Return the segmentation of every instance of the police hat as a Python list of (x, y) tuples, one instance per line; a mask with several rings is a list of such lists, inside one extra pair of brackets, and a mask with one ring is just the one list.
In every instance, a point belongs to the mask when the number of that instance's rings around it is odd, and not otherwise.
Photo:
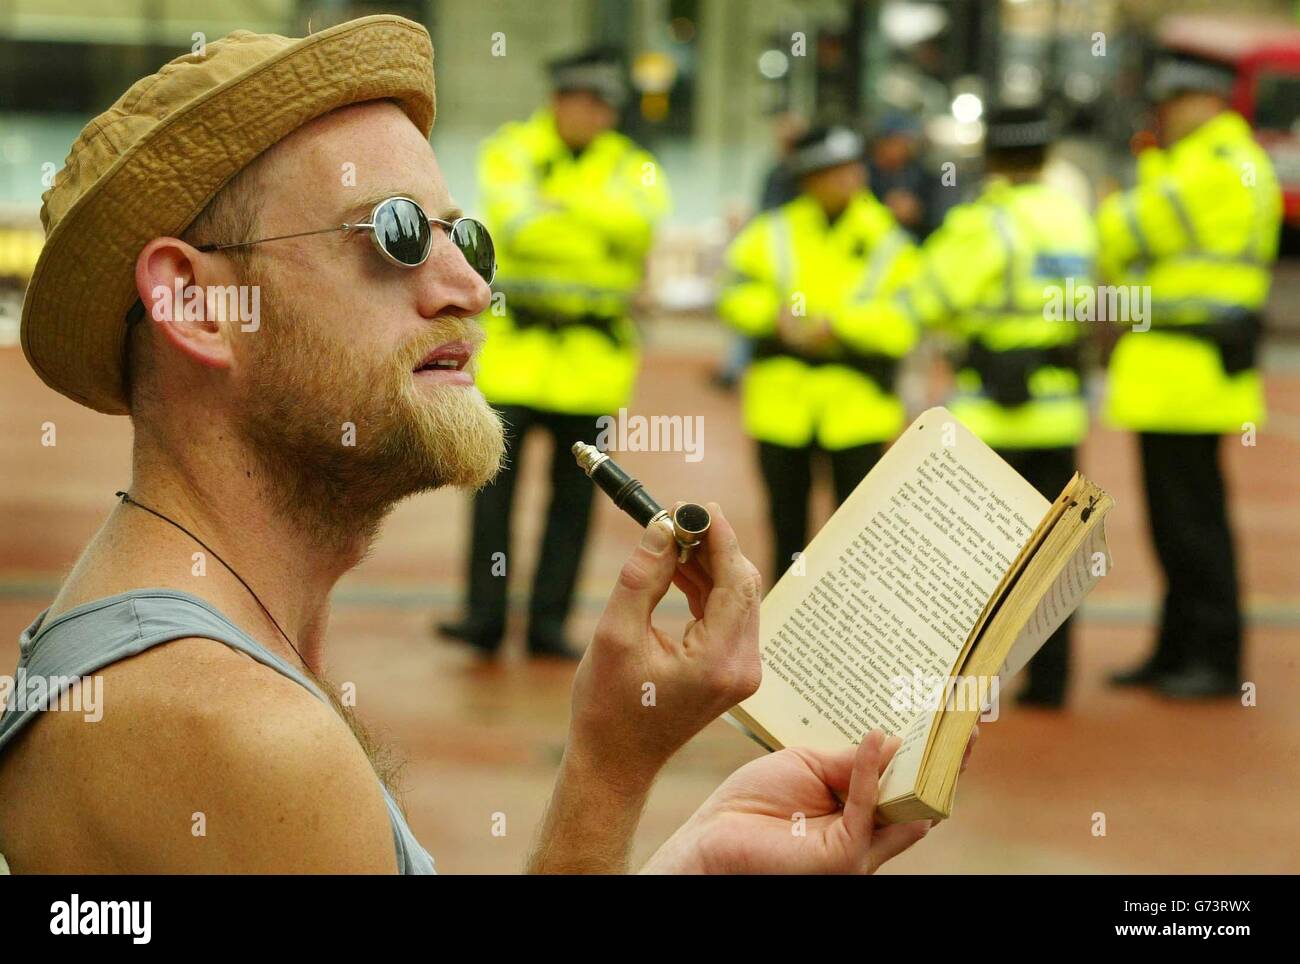
[(1054, 141), (1053, 127), (1044, 109), (1040, 106), (1030, 107), (999, 107), (992, 110), (986, 118), (986, 149), (990, 151), (1044, 148)]
[(839, 165), (863, 160), (865, 145), (862, 137), (848, 126), (833, 125), (828, 127), (820, 127), (810, 131), (797, 140), (787, 161), (787, 167), (794, 176), (800, 177)]
[(627, 101), (628, 89), (622, 64), (617, 51), (608, 47), (599, 47), (552, 61), (547, 65), (553, 90), (557, 92), (580, 91), (591, 92), (613, 107), (620, 108)]
[(1226, 98), (1231, 96), (1235, 78), (1230, 70), (1210, 64), (1190, 60), (1170, 58), (1160, 62), (1153, 71), (1148, 81), (1148, 95), (1152, 101), (1158, 103), (1186, 93), (1210, 93)]

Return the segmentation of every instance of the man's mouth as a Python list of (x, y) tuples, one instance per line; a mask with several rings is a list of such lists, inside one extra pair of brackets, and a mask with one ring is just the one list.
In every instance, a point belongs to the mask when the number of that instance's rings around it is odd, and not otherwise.
[(434, 379), (440, 382), (459, 384), (473, 384), (473, 377), (468, 368), (473, 352), (472, 346), (464, 342), (450, 342), (436, 348), (419, 361), (412, 372), (420, 379)]

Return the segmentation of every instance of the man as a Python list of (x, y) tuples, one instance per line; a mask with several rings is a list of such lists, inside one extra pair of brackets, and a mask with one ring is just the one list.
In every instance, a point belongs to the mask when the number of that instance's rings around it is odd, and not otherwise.
[(941, 223), (943, 212), (940, 207), (943, 197), (936, 177), (924, 168), (920, 156), (922, 132), (920, 123), (911, 113), (891, 109), (884, 114), (875, 128), (871, 144), (868, 169), (870, 189), (891, 211), (902, 227), (918, 240), (923, 240)]
[(1111, 678), (1118, 685), (1145, 685), (1171, 697), (1198, 698), (1237, 694), (1241, 671), (1242, 616), (1224, 481), (1219, 463), (1220, 436), (1257, 431), (1265, 416), (1262, 386), (1255, 355), (1277, 250), (1282, 207), (1280, 190), (1267, 154), (1255, 141), (1247, 121), (1227, 107), (1233, 75), (1207, 65), (1171, 60), (1159, 65), (1151, 80), (1159, 146), (1139, 155), (1137, 183), (1131, 191), (1109, 197), (1099, 212), (1101, 266), (1109, 280), (1148, 288), (1151, 301), (1150, 327), (1124, 332), (1111, 356), (1106, 416), (1113, 425), (1138, 433), (1147, 505), (1156, 554), (1167, 582), (1155, 652), (1142, 665)]
[(795, 199), (800, 194), (798, 180), (789, 167), (788, 162), (798, 140), (807, 133), (808, 123), (801, 115), (788, 109), (773, 112), (770, 125), (772, 142), (775, 148), (773, 160), (764, 179), (758, 206), (759, 211), (765, 211), (782, 206)]
[[(949, 410), (1051, 501), (1057, 497), (1076, 471), (1076, 448), (1087, 433), (1088, 417), (1080, 359), (1081, 327), (1073, 306), (1063, 303), (1068, 291), (1081, 299), (1093, 283), (1097, 233), (1087, 212), (1069, 195), (1040, 181), (1052, 132), (1046, 114), (1032, 107), (993, 110), (986, 125), (986, 165), (989, 179), (977, 201), (951, 209), (941, 228), (923, 244), (921, 274), (900, 297), (901, 310), (917, 323), (949, 330), (964, 345)], [(1028, 666), (1028, 681), (1018, 700), (1052, 709), (1063, 705), (1066, 690), (1071, 620), (1067, 620), (1048, 640)]]
[(862, 138), (844, 126), (819, 127), (799, 139), (788, 163), (799, 179), (801, 194), (794, 201), (756, 217), (731, 244), (726, 259), (732, 275), (718, 303), (721, 317), (755, 341), (754, 359), (745, 376), (742, 401), (746, 431), (756, 440), (774, 537), (773, 573), (779, 577), (806, 546), (814, 457), (824, 451), (830, 463), (837, 503), (842, 502), (880, 457), (884, 443), (901, 430), (905, 413), (894, 386), (899, 360), (914, 346), (916, 328), (901, 316), (879, 325), (869, 310), (873, 301), (895, 291), (912, 266), (915, 250), (888, 210), (867, 191)]
[[(774, 114), (771, 126), (773, 139), (776, 149), (774, 159), (764, 180), (759, 199), (758, 211), (762, 212), (781, 207), (797, 198), (800, 194), (798, 179), (791, 170), (788, 162), (796, 143), (807, 131), (807, 124), (801, 116), (789, 110), (780, 110)], [(713, 385), (731, 392), (740, 381), (752, 358), (755, 340), (739, 332), (733, 336), (724, 366), (712, 379)]]
[[(472, 382), (481, 331), (472, 318), (489, 306), (490, 240), (456, 211), (427, 138), (434, 118), (432, 51), (424, 28), (394, 16), (349, 21), (299, 41), (239, 31), (144, 78), (82, 132), (42, 205), (48, 237), (23, 305), (21, 344), (35, 371), (54, 389), (101, 412), (130, 415), (135, 430), (131, 484), (50, 605), (21, 637), (20, 673), (55, 685), (48, 704), (9, 705), (0, 721), (0, 849), (14, 872), (432, 872), (433, 862), (411, 833), (372, 747), (349, 731), (322, 671), (331, 587), (364, 553), (394, 502), (437, 485), (479, 486), (493, 475), (502, 452), (501, 425)], [(653, 526), (622, 570), (574, 685), (571, 729), (531, 870), (621, 871), (649, 786), (665, 760), (700, 728), (757, 687), (758, 580), (717, 505), (699, 566), (678, 567), (668, 531)], [(872, 830), (877, 777), (895, 748), (873, 734), (847, 752), (784, 751), (751, 763), (721, 787), (648, 867), (660, 871), (869, 871), (922, 836), (926, 822)], [(653, 628), (651, 611), (675, 581), (697, 620), (680, 642)], [(52, 711), (71, 677), (100, 678), (103, 718)], [(256, 286), (262, 309), (251, 319), (209, 307), (220, 295)], [(809, 814), (807, 839), (791, 837), (785, 809)], [(657, 708), (639, 703), (645, 681), (656, 682)]]
[(638, 365), (638, 336), (629, 315), (630, 300), (640, 284), (654, 224), (668, 209), (667, 183), (655, 158), (613, 129), (626, 93), (621, 67), (608, 51), (594, 51), (553, 63), (551, 102), (523, 122), (507, 124), (484, 145), (480, 162), (480, 187), (489, 223), (500, 246), (500, 299), (484, 320), (489, 336), (480, 362), (479, 385), (507, 424), (507, 459), (496, 479), (475, 495), (469, 563), (467, 618), (440, 628), (488, 655), (497, 653), (505, 630), (512, 508), (524, 438), (534, 426), (551, 436), (550, 503), (530, 597), (527, 648), (533, 655), (573, 657), (564, 630), (585, 546), (594, 488), (569, 454), (574, 441), (596, 442), (600, 416), (612, 416), (629, 402)]

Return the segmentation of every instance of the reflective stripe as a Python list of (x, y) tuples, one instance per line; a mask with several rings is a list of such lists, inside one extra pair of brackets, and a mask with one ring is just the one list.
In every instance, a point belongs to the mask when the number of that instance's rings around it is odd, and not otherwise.
[(1188, 240), (1190, 248), (1194, 251), (1200, 250), (1200, 242), (1189, 214), (1172, 182), (1164, 181), (1161, 185), (1162, 192), (1169, 202)]
[[(932, 266), (927, 266), (922, 279), (927, 283), (941, 303), (948, 316), (956, 315), (957, 310), (943, 288)], [(910, 305), (910, 293), (908, 299)]]
[[(895, 298), (905, 316), (915, 325), (920, 326), (924, 324), (924, 322), (912, 301), (912, 290), (911, 286), (907, 286), (897, 293)], [(942, 292), (940, 292), (941, 298), (942, 301)]]
[(869, 260), (863, 282), (855, 296), (860, 299), (867, 299), (873, 296), (885, 273), (893, 263), (896, 255), (911, 239), (900, 229), (895, 228), (877, 245)]
[(507, 281), (498, 280), (493, 287), (506, 293), (508, 298), (511, 294), (574, 295), (595, 298), (608, 298), (613, 297), (625, 301), (630, 298), (630, 292), (619, 288), (607, 288), (563, 282), (555, 282), (540, 280), (518, 280), (512, 279)]
[(506, 291), (559, 293), (572, 294), (590, 294), (599, 296), (613, 294), (627, 295), (625, 289), (585, 285), (568, 282), (557, 282), (542, 280), (519, 280), (511, 279), (496, 286)]
[(1005, 247), (1006, 263), (1003, 274), (1004, 293), (1001, 306), (984, 306), (973, 308), (971, 314), (985, 315), (990, 314), (1041, 315), (1043, 309), (1041, 302), (1027, 307), (1020, 305), (1017, 298), (1016, 259), (1017, 254), (1014, 233), (1013, 219), (1009, 211), (1003, 208), (993, 207), (994, 225)]
[(1007, 213), (1004, 209), (993, 207), (994, 225), (1004, 245), (1006, 253), (1006, 265), (1004, 271), (1004, 290), (1003, 309), (1009, 313), (1014, 311), (1016, 307), (1014, 270), (1015, 250)]
[(1136, 241), (1140, 252), (1140, 261), (1147, 262), (1152, 260), (1151, 251), (1144, 233), (1141, 228), (1137, 215), (1134, 192), (1127, 192), (1122, 198), (1122, 207), (1125, 218)]
[[(1161, 264), (1175, 263), (1182, 261), (1203, 261), (1218, 264), (1239, 264), (1264, 268), (1270, 264), (1256, 255), (1242, 254), (1238, 255), (1197, 250), (1162, 259)], [(1253, 247), (1254, 243), (1253, 237), (1247, 244)]]

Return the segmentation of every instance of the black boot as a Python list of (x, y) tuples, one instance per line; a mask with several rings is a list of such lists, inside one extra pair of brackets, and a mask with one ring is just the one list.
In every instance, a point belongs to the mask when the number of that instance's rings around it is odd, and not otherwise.
[(489, 656), (497, 654), (505, 628), (486, 626), (471, 619), (464, 619), (456, 622), (443, 622), (436, 624), (435, 631), (443, 637), (467, 643), (481, 654)]
[(1170, 671), (1168, 667), (1161, 667), (1154, 656), (1141, 664), (1131, 669), (1112, 673), (1109, 677), (1109, 682), (1111, 686), (1120, 687), (1154, 686), (1161, 675)]

